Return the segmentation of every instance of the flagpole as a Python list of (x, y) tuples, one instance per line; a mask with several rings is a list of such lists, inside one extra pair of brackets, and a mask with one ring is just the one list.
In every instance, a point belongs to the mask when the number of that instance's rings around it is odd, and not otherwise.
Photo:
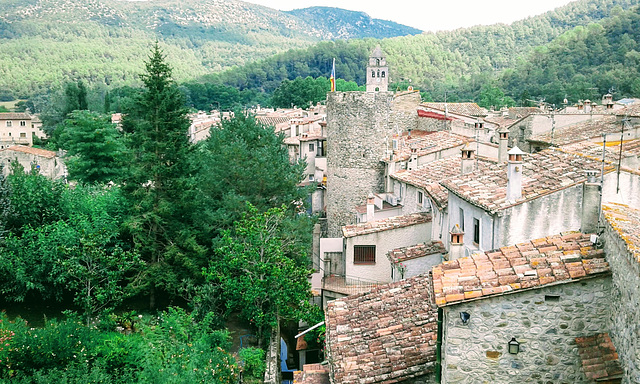
[(331, 92), (335, 92), (335, 58), (333, 58), (333, 61), (331, 74), (330, 78), (331, 88)]

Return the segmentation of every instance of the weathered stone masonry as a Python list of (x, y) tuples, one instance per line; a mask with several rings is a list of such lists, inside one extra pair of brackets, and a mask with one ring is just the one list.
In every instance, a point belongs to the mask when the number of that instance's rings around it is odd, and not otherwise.
[(384, 192), (384, 166), (381, 160), (390, 146), (393, 133), (400, 133), (417, 126), (417, 106), (420, 102), (419, 92), (408, 92), (400, 94), (389, 92), (334, 92), (328, 94), (327, 109), (327, 216), (329, 224), (328, 233), (329, 237), (340, 237), (340, 227), (355, 222), (355, 207), (364, 203), (369, 192)]

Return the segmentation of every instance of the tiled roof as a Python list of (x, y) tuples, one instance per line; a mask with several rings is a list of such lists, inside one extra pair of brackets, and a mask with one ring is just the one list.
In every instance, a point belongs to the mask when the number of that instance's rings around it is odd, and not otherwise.
[[(557, 149), (561, 151), (573, 153), (590, 158), (597, 161), (602, 161), (603, 144), (589, 141), (583, 141), (564, 146)], [(605, 162), (617, 166), (620, 155), (620, 142), (618, 141), (606, 146), (605, 149)], [(631, 155), (640, 156), (640, 139), (633, 139), (622, 143), (622, 160), (627, 155)], [(623, 170), (634, 172), (638, 171), (637, 169), (633, 169), (622, 166)]]
[(603, 205), (602, 209), (606, 220), (625, 242), (628, 250), (635, 260), (635, 261), (640, 263), (640, 211), (623, 204), (610, 203)]
[(286, 116), (276, 117), (260, 116), (256, 116), (256, 120), (257, 120), (261, 123), (266, 126), (272, 126), (274, 127), (279, 124), (284, 123), (288, 123), (291, 118), (291, 117)]
[(636, 102), (634, 103), (616, 111), (614, 115), (621, 116), (633, 116), (635, 117), (640, 116), (640, 103)]
[(29, 114), (25, 113), (5, 112), (0, 112), (0, 120), (31, 120), (31, 116)]
[(347, 238), (357, 236), (369, 234), (388, 230), (426, 223), (431, 221), (432, 219), (431, 215), (426, 213), (413, 213), (413, 214), (401, 216), (396, 216), (379, 220), (368, 222), (351, 225), (347, 225), (342, 227), (343, 236)]
[[(383, 201), (382, 204), (382, 208), (378, 208), (377, 206), (374, 206), (374, 212), (384, 211), (385, 210), (396, 209), (400, 207), (401, 206), (396, 206), (392, 205), (385, 201)], [(355, 208), (356, 212), (363, 214), (367, 214), (367, 204), (363, 204), (365, 205), (356, 206)]]
[(495, 117), (491, 117), (485, 118), (485, 121), (488, 122), (496, 124), (500, 127), (507, 127), (514, 123), (517, 120), (508, 117), (506, 116), (493, 116)]
[(20, 145), (15, 145), (8, 148), (1, 150), (0, 151), (13, 151), (26, 153), (34, 155), (48, 158), (52, 158), (56, 156), (56, 152), (37, 148)]
[(540, 113), (544, 113), (544, 111), (538, 107), (511, 107), (508, 111), (510, 116), (513, 116), (519, 119), (528, 116), (532, 114)]
[[(412, 130), (410, 138), (407, 131), (401, 134), (403, 135), (393, 138), (398, 140), (398, 149), (393, 151), (393, 159), (390, 161), (405, 161), (411, 158), (411, 148), (416, 149), (419, 157), (438, 152), (447, 149), (461, 146), (470, 141), (470, 139), (463, 136), (446, 131), (431, 132), (418, 130)], [(388, 157), (384, 159), (384, 161), (389, 161)]]
[[(451, 178), (442, 182), (443, 186), (456, 195), (465, 200), (490, 212), (495, 212), (569, 187), (586, 181), (585, 170), (601, 170), (601, 162), (573, 154), (564, 152), (551, 148), (537, 153), (523, 156), (522, 187), (522, 197), (514, 201), (506, 201), (507, 173), (507, 164), (497, 164), (490, 166), (487, 170)], [(606, 166), (605, 172), (611, 171), (614, 167)]]
[(437, 310), (433, 302), (433, 290), (430, 275), (424, 274), (376, 288), (370, 293), (348, 296), (328, 303), (326, 313), (326, 347), (328, 359), (330, 363), (334, 383), (392, 383), (433, 372), (436, 359), (437, 319)]
[(565, 233), (498, 249), (443, 263), (432, 268), (436, 305), (443, 306), (471, 299), (483, 298), (551, 284), (571, 282), (587, 277), (609, 271), (609, 266), (605, 259), (604, 250), (595, 249), (588, 235), (575, 232)]
[(407, 247), (399, 248), (389, 251), (387, 255), (392, 262), (392, 263), (396, 263), (418, 258), (438, 253), (446, 253), (443, 243), (440, 241), (434, 240), (427, 242)]
[(611, 133), (620, 132), (621, 126), (615, 116), (610, 115), (596, 118), (579, 123), (555, 129), (553, 133), (553, 140), (551, 131), (541, 134), (531, 136), (528, 141), (542, 142), (557, 145), (564, 145), (597, 137), (601, 137), (602, 133)]
[(621, 377), (623, 373), (615, 347), (608, 333), (604, 333), (586, 337), (578, 337), (575, 339), (585, 375), (590, 380), (599, 381)]
[(487, 114), (486, 110), (480, 107), (475, 103), (446, 103), (430, 102), (426, 102), (419, 105), (424, 107), (436, 109), (443, 111), (445, 111), (445, 105), (448, 112), (462, 115), (473, 116), (486, 116)]
[[(448, 191), (439, 182), (456, 176), (461, 175), (461, 156), (452, 156), (431, 162), (415, 170), (401, 170), (391, 175), (392, 178), (425, 190), (440, 209), (445, 208), (448, 202)], [(481, 171), (488, 169), (491, 163), (482, 158), (478, 158), (478, 166)]]

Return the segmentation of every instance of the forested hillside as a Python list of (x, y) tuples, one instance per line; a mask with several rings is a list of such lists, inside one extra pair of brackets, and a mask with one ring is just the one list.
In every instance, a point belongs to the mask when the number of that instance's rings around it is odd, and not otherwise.
[(616, 11), (612, 17), (604, 20), (599, 24), (593, 24), (586, 27), (578, 27), (562, 35), (549, 44), (536, 49), (523, 60), (512, 70), (505, 71), (501, 76), (500, 85), (508, 92), (516, 96), (525, 96), (537, 99), (545, 98), (547, 102), (560, 105), (565, 97), (571, 104), (581, 99), (599, 100), (604, 93), (612, 92), (615, 98), (640, 96), (640, 8), (627, 11)]
[[(307, 47), (319, 41), (335, 38), (386, 37), (421, 32), (401, 26), (390, 26), (384, 22), (369, 19), (370, 23), (362, 26), (345, 23), (346, 33), (337, 34), (300, 17), (273, 9), (236, 0), (165, 0), (143, 1), (93, 0), (7, 0), (0, 3), (0, 93), (26, 96), (47, 91), (51, 87), (60, 86), (64, 81), (82, 79), (93, 85), (116, 86), (137, 84), (136, 74), (141, 71), (144, 54), (155, 39), (159, 40), (170, 61), (174, 63), (177, 80), (185, 80), (271, 56), (286, 49)], [(334, 10), (337, 18), (344, 12), (354, 17), (349, 11)], [(356, 19), (369, 17), (359, 13)], [(384, 34), (371, 33), (384, 29)]]
[(535, 48), (547, 44), (557, 37), (575, 27), (586, 26), (639, 4), (639, 0), (609, 0), (593, 1), (581, 0), (541, 15), (516, 22), (510, 25), (500, 24), (476, 27), (447, 32), (430, 33), (380, 40), (353, 40), (346, 42), (324, 42), (303, 50), (291, 50), (262, 61), (252, 63), (212, 76), (206, 76), (207, 80), (239, 88), (270, 92), (285, 78), (328, 76), (330, 72), (331, 58), (336, 57), (336, 77), (363, 84), (366, 62), (370, 51), (379, 43), (387, 55), (392, 82), (408, 83), (410, 79), (414, 86), (426, 92), (426, 97), (443, 100), (445, 91), (451, 100), (469, 100), (477, 98), (482, 87), (493, 82), (504, 70), (513, 68)]

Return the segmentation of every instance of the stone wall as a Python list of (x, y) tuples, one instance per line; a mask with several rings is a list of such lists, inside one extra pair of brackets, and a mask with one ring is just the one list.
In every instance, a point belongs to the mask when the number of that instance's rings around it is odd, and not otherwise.
[(611, 328), (609, 332), (618, 353), (620, 363), (625, 372), (622, 383), (640, 383), (640, 265), (634, 257), (628, 250), (625, 242), (611, 226), (608, 222), (602, 237), (604, 240), (606, 257), (612, 272), (613, 281), (612, 294), (610, 302), (610, 320)]
[[(442, 383), (472, 384), (489, 383), (495, 384), (532, 383), (576, 384), (589, 382), (582, 371), (575, 338), (605, 332), (609, 329), (608, 317), (611, 300), (611, 275), (601, 277), (473, 301), (463, 303), (444, 308), (444, 328), (442, 374)], [(507, 344), (514, 336), (520, 344), (520, 352), (514, 355), (508, 353)], [(460, 311), (471, 315), (468, 325), (463, 325), (459, 316)]]
[(341, 236), (340, 228), (345, 225), (355, 223), (355, 207), (364, 203), (369, 193), (384, 192), (384, 165), (382, 159), (393, 134), (415, 128), (417, 124), (417, 114), (416, 109), (420, 101), (419, 92), (412, 92), (395, 95), (391, 92), (333, 92), (328, 94), (327, 109), (327, 213), (329, 238)]

